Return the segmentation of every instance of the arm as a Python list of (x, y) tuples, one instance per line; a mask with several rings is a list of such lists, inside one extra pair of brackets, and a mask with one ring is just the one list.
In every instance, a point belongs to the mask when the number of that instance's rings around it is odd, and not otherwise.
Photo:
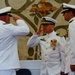
[(28, 47), (33, 47), (39, 45), (40, 41), (37, 34), (33, 34), (28, 41), (27, 44)]
[(41, 26), (40, 26), (35, 33), (36, 34), (31, 35), (33, 36), (28, 40), (27, 46), (32, 47), (38, 45), (40, 42), (39, 37), (38, 37), (42, 30), (41, 31)]
[(66, 39), (65, 52), (65, 73), (67, 73), (71, 71), (70, 68), (71, 54), (72, 56), (71, 52), (72, 54), (70, 43), (69, 38)]
[(60, 75), (63, 75), (65, 71), (65, 53), (64, 49), (66, 42), (65, 38), (64, 37), (60, 37), (59, 46), (61, 57), (61, 72), (62, 74)]
[(9, 30), (10, 29), (12, 33), (12, 35), (21, 36), (19, 35), (23, 36), (21, 35), (25, 35), (29, 34), (29, 30), (30, 32), (28, 25), (23, 21), (25, 20), (21, 20), (19, 17), (13, 16), (12, 17), (17, 24), (19, 26), (13, 26), (15, 25), (10, 26)]
[(42, 26), (40, 25), (36, 32), (37, 35), (41, 35), (40, 34), (42, 30)]
[(70, 50), (72, 51), (70, 57), (71, 55), (71, 60), (72, 58), (70, 66), (71, 71), (75, 71), (75, 64), (74, 66), (75, 62), (74, 59), (75, 61), (75, 32), (74, 34), (75, 30), (75, 20), (69, 24), (69, 34), (68, 32), (69, 36), (70, 40), (69, 38), (70, 44)]

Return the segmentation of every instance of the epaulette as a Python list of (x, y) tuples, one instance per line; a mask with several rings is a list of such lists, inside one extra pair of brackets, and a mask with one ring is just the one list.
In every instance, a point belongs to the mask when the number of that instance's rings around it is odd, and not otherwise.
[(68, 23), (70, 23), (74, 20), (72, 20)]
[(59, 33), (58, 33), (55, 35), (62, 37), (63, 37), (63, 34)]

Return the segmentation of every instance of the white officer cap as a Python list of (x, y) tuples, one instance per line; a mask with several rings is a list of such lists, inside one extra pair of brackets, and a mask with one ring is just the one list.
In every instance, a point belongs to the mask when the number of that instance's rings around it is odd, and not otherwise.
[(42, 17), (41, 21), (41, 25), (50, 24), (54, 24), (54, 25), (58, 22), (56, 20), (50, 17)]
[(6, 13), (11, 11), (11, 7), (10, 6), (0, 9), (0, 14)]
[(73, 10), (71, 11), (75, 10), (75, 5), (74, 5), (63, 3), (63, 8), (62, 13), (64, 13), (68, 11)]

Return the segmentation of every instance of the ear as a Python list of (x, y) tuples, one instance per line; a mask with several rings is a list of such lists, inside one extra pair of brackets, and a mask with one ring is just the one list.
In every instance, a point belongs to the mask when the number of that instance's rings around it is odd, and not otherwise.
[(10, 17), (7, 15), (3, 16), (0, 16), (0, 20), (5, 21), (3, 22), (9, 23), (10, 21)]

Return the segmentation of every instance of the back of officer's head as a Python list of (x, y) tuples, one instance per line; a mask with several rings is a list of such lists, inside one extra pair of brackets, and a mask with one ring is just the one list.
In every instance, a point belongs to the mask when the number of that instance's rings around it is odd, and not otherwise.
[(74, 5), (63, 3), (62, 7), (63, 7), (62, 13), (64, 14), (64, 13), (68, 12), (72, 12), (72, 13), (75, 17), (75, 5)]
[(3, 22), (9, 23), (10, 17), (8, 14), (11, 10), (11, 9), (10, 5), (9, 7), (7, 7), (0, 9), (0, 20), (5, 21)]

